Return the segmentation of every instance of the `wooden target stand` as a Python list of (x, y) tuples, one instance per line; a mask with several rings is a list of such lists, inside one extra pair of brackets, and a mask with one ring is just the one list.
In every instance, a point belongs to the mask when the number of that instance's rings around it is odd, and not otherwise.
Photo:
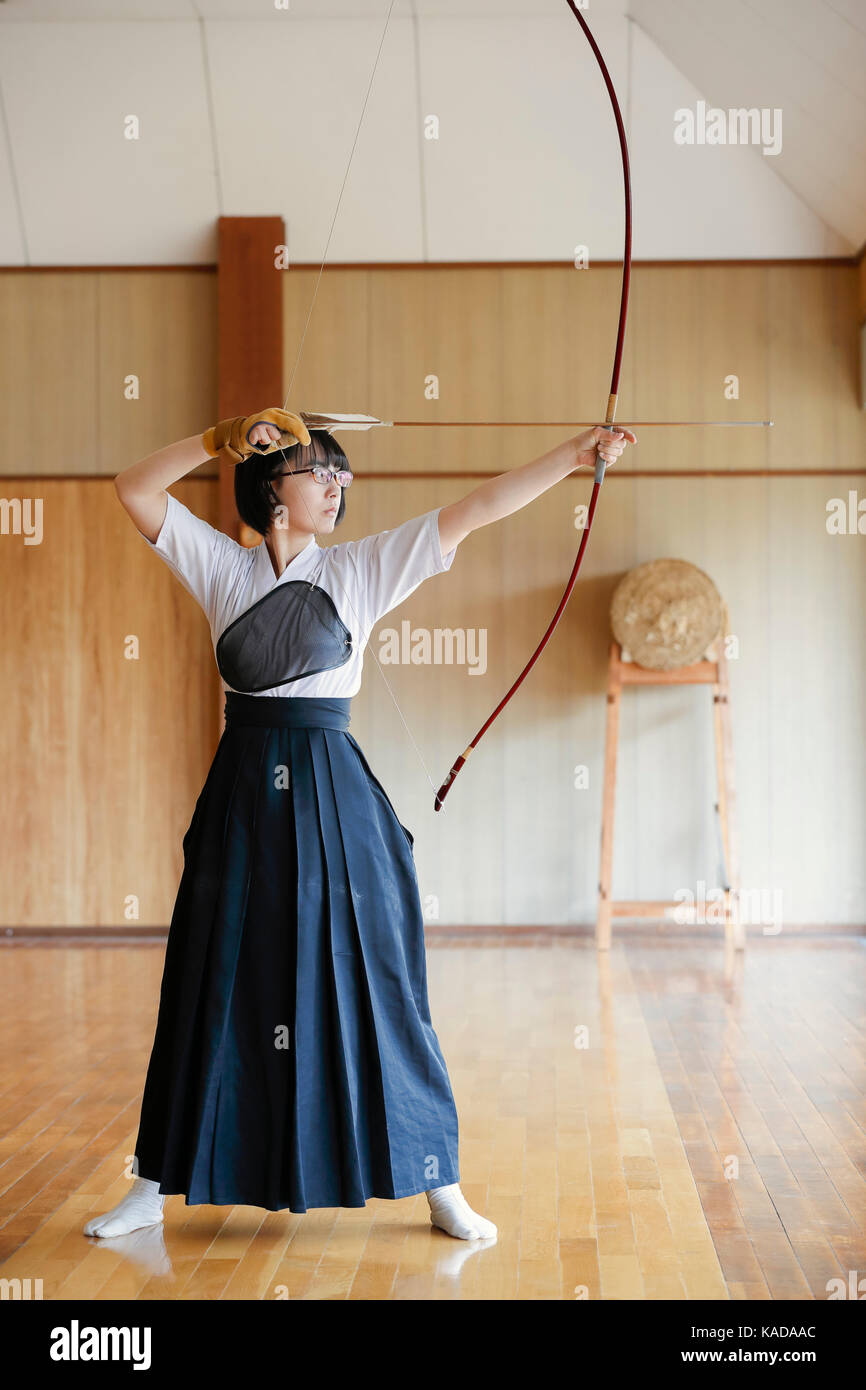
[(744, 949), (746, 934), (738, 913), (739, 877), (734, 828), (735, 800), (732, 739), (727, 663), (720, 638), (717, 657), (706, 657), (697, 663), (669, 671), (654, 671), (624, 660), (621, 646), (615, 639), (610, 643), (609, 664), (598, 912), (596, 932), (597, 949), (610, 949), (613, 917), (663, 920), (675, 911), (684, 912), (681, 904), (643, 900), (617, 901), (611, 899), (617, 759), (621, 700), (624, 688), (638, 686), (680, 686), (688, 684), (710, 684), (713, 688), (713, 716), (717, 780), (717, 810), (726, 876), (723, 907), (726, 945)]

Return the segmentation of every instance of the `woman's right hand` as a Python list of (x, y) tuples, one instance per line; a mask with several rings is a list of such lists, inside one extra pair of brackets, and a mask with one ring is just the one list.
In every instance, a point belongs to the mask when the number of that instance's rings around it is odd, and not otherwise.
[[(274, 424), (259, 424), (254, 425), (248, 434), (248, 442), (258, 448), (261, 444), (266, 446), (272, 443), (278, 443), (281, 437), (281, 432)], [(263, 448), (262, 453), (267, 451)]]
[(292, 447), (295, 443), (310, 444), (309, 432), (299, 415), (275, 407), (271, 407), (246, 417), (236, 417), (222, 421), (201, 435), (206, 454), (235, 464), (255, 453), (267, 454), (279, 446), (283, 435), (282, 447)]

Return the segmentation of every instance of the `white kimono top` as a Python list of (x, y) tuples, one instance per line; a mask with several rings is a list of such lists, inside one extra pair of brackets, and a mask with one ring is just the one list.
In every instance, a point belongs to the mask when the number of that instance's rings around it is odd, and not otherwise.
[[(391, 529), (357, 540), (321, 547), (313, 535), (277, 580), (265, 543), (246, 548), (193, 513), (169, 492), (167, 510), (156, 543), (138, 533), (165, 562), (200, 605), (208, 618), (215, 654), (219, 637), (240, 615), (286, 581), (303, 580), (328, 593), (353, 642), (350, 657), (343, 665), (260, 691), (244, 692), (269, 696), (351, 697), (360, 690), (364, 650), (375, 623), (409, 596), (424, 579), (450, 569), (457, 547), (443, 558), (438, 534), (439, 507)], [(222, 679), (223, 690), (233, 689)]]

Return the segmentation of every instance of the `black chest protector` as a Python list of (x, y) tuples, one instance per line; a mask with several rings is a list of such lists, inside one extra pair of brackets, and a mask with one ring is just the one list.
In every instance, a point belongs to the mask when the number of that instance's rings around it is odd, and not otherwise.
[(224, 630), (216, 644), (216, 659), (219, 671), (228, 686), (241, 693), (254, 693), (343, 666), (352, 655), (352, 635), (341, 620), (329, 594), (310, 582), (298, 580), (280, 584), (255, 603)]

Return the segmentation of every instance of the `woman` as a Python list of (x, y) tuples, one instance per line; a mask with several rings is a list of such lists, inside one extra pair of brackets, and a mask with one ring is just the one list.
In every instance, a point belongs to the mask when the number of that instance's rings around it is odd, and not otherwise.
[[(458, 544), (474, 530), (515, 512), (577, 469), (595, 467), (596, 445), (611, 464), (635, 435), (595, 427), (519, 468), (484, 482), (462, 499), (362, 540), (320, 548), (315, 537), (331, 534), (345, 512), (345, 491), (353, 479), (345, 455), (327, 431), (310, 435), (298, 415), (272, 410), (222, 424), (154, 453), (116, 477), (117, 495), (146, 541), (162, 557), (207, 613), (225, 692), (226, 725), (183, 842), (184, 865), (167, 944), (156, 1033), (145, 1084), (132, 1190), (113, 1210), (86, 1223), (85, 1234), (109, 1237), (162, 1221), (165, 1194), (183, 1193), (187, 1204), (256, 1205), (272, 1210), (364, 1205), (367, 1199), (427, 1193), (433, 1225), (462, 1240), (496, 1236), (495, 1225), (471, 1210), (459, 1188), (457, 1116), (444, 1059), (429, 1017), (422, 913), (410, 835), (348, 729), (351, 699), (360, 687), (363, 652), (373, 625), (426, 579), (451, 567)], [(235, 494), (240, 515), (265, 541), (247, 549), (190, 512), (165, 489), (215, 453), (235, 463)]]

